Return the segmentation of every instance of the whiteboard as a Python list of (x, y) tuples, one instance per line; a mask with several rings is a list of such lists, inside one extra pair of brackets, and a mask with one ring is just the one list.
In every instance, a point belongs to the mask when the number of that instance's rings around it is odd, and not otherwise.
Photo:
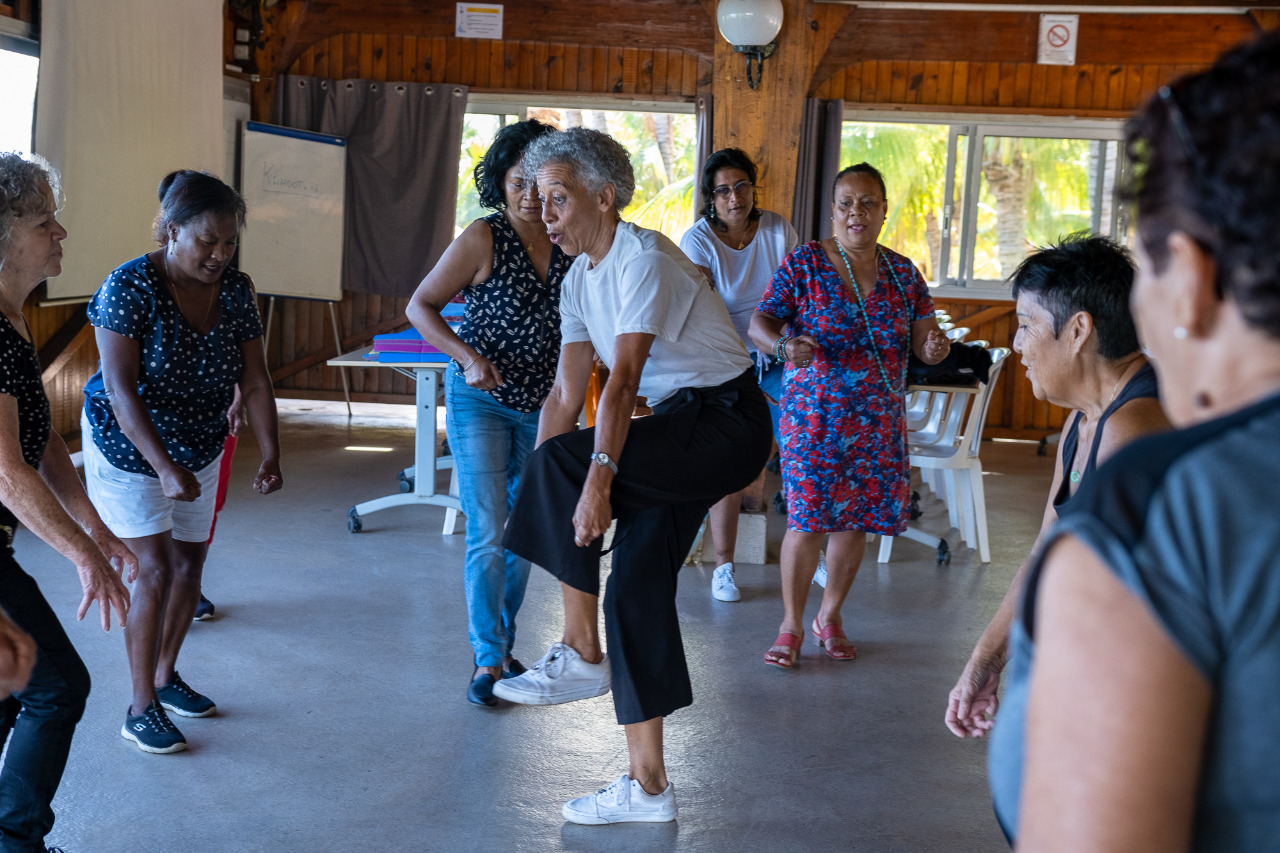
[(345, 172), (346, 147), (344, 138), (247, 121), (243, 136), (241, 185), (248, 212), (247, 224), (241, 238), (239, 267), (252, 278), (260, 294), (338, 301), (342, 298)]

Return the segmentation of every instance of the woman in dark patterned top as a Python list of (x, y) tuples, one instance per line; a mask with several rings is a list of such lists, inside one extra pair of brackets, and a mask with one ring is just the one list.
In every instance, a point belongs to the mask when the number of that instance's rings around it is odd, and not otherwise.
[(0, 616), (0, 688), (6, 697), (0, 704), (0, 744), (9, 738), (0, 777), (0, 847), (6, 850), (46, 850), (44, 839), (55, 819), (50, 805), (61, 779), (75, 727), (83, 712), (90, 684), (88, 672), (34, 580), (15, 561), (11, 545), (18, 521), (75, 564), (85, 593), (77, 617), (83, 619), (92, 601), (98, 601), (104, 630), (108, 630), (112, 605), (123, 627), (131, 598), (118, 573), (127, 564), (132, 581), (138, 563), (128, 548), (107, 528), (86, 495), (61, 437), (53, 430), (39, 362), (22, 310), (28, 296), (40, 282), (61, 272), (62, 241), (68, 234), (56, 220), (58, 176), (46, 163), (11, 152), (0, 156), (0, 603), (17, 625)]
[[(460, 500), (467, 520), (464, 580), (475, 669), (466, 694), (469, 702), (487, 707), (498, 703), (491, 692), (495, 680), (524, 672), (512, 655), (516, 616), (525, 592), (530, 564), (501, 547), (502, 534), (527, 456), (535, 445), (540, 409), (554, 381), (560, 345), (559, 285), (572, 260), (550, 242), (541, 217), (541, 201), (532, 176), (526, 177), (519, 162), (531, 140), (556, 130), (533, 119), (504, 127), (474, 172), (480, 203), (496, 212), (474, 222), (452, 243), (415, 292), (406, 313), (423, 337), (453, 358), (445, 378), (447, 431), (459, 480)], [(456, 334), (441, 317), (440, 310), (461, 292), (466, 296), (465, 320)]]
[(261, 341), (262, 330), (252, 283), (246, 274), (229, 268), (244, 220), (245, 206), (236, 191), (208, 173), (183, 170), (166, 175), (159, 187), (160, 209), (153, 234), (161, 247), (114, 270), (94, 296), (87, 310), (102, 358), (100, 371), (87, 382), (82, 422), (85, 441), (85, 471), (90, 496), (109, 527), (129, 543), (141, 560), (126, 643), (132, 680), (132, 702), (121, 734), (149, 753), (168, 753), (186, 749), (186, 740), (167, 717), (166, 710), (188, 717), (207, 717), (217, 710), (212, 700), (188, 687), (176, 670), (176, 660), (197, 604), (214, 509), (220, 459), (228, 429), (227, 413), (237, 386), (264, 457), (253, 486), (262, 495), (282, 487), (276, 407)]

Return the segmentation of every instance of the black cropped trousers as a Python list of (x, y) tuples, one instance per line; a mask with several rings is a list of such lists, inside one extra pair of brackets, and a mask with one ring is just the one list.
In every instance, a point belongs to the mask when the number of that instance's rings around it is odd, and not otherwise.
[[(620, 724), (640, 723), (692, 704), (692, 689), (682, 645), (675, 599), (678, 575), (707, 510), (722, 497), (747, 487), (764, 467), (771, 446), (772, 428), (767, 405), (752, 371), (714, 388), (684, 389), (658, 406), (652, 416), (632, 421), (611, 488), (612, 513), (617, 522), (612, 548), (612, 570), (606, 584), (604, 603), (606, 637), (616, 715)], [(576, 546), (572, 518), (589, 470), (595, 429), (585, 429), (548, 439), (529, 457), (520, 490), (506, 529), (504, 547), (544, 568), (570, 587), (598, 596), (603, 541)]]

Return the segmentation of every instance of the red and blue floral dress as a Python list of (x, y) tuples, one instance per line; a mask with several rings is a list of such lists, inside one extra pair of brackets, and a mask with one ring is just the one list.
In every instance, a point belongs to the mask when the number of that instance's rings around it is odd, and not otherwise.
[[(809, 335), (817, 341), (811, 366), (801, 369), (787, 362), (781, 406), (781, 466), (789, 514), (788, 529), (806, 532), (861, 531), (898, 536), (905, 530), (909, 515), (909, 462), (904, 393), (905, 372), (913, 320), (933, 316), (934, 308), (926, 283), (910, 259), (880, 246), (877, 282), (865, 299), (865, 315), (818, 241), (795, 248), (782, 263), (762, 297), (758, 310), (788, 323), (790, 336)], [(876, 344), (883, 370), (868, 342), (868, 334)]]

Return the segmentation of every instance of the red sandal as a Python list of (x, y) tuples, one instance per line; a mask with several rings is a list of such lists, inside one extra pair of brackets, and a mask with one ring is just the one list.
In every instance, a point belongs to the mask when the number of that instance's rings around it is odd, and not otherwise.
[(826, 645), (829, 641), (836, 638), (848, 640), (841, 626), (833, 623), (819, 629), (816, 618), (812, 625), (812, 631), (818, 643), (824, 650), (828, 657), (834, 660), (855, 660), (858, 651), (852, 644), (831, 646)]
[[(794, 668), (796, 659), (799, 655), (803, 640), (801, 636), (793, 633), (784, 632), (779, 634), (772, 647), (765, 653), (764, 658), (765, 663), (783, 668)], [(785, 648), (785, 652), (780, 650)]]

